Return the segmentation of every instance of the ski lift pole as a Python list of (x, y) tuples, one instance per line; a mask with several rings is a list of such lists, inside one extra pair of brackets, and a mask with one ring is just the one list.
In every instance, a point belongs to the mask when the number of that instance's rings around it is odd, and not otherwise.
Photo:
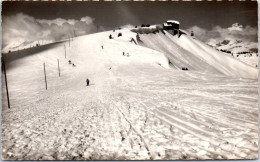
[(77, 37), (76, 32), (75, 34), (75, 30), (73, 30), (74, 34), (74, 38)]
[(60, 78), (60, 68), (59, 63), (59, 59), (57, 59), (58, 61), (58, 66), (59, 76)]
[(10, 108), (9, 94), (8, 91), (8, 85), (7, 81), (6, 70), (5, 61), (3, 61), (3, 67), (5, 78), (6, 89), (7, 97), (8, 104), (8, 108)]
[(65, 55), (65, 59), (66, 57), (66, 47), (64, 43)]
[(47, 89), (47, 80), (46, 76), (45, 63), (44, 64), (44, 71), (45, 79), (46, 91)]
[(69, 48), (70, 46), (70, 36), (68, 36), (69, 38)]

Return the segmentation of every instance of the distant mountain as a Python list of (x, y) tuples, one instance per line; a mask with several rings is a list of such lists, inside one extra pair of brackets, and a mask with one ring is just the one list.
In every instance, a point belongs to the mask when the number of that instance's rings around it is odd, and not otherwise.
[(253, 42), (248, 42), (241, 40), (234, 40), (226, 39), (222, 41), (217, 43), (214, 43), (210, 42), (207, 44), (218, 50), (229, 55), (232, 55), (234, 58), (239, 60), (253, 67), (258, 67), (258, 47), (257, 43)]
[(256, 38), (254, 40), (253, 37), (256, 37), (255, 34), (254, 28), (252, 28), (248, 26), (244, 27), (238, 23), (234, 23), (232, 26), (226, 29), (220, 29), (216, 30), (220, 36), (220, 37), (213, 39), (208, 39), (207, 44), (217, 49), (218, 50), (229, 53), (238, 54), (257, 53), (258, 53), (258, 46)]
[(237, 40), (225, 39), (225, 40), (218, 42), (212, 42), (212, 41), (207, 44), (213, 47), (218, 50), (229, 53), (238, 54), (254, 53), (258, 53), (258, 46), (256, 42), (248, 42), (241, 40)]

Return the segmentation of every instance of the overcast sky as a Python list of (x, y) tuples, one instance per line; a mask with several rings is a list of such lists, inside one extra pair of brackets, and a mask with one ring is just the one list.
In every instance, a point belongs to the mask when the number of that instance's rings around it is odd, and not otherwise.
[(169, 19), (174, 19), (180, 21), (181, 25), (181, 28), (186, 29), (196, 25), (206, 29), (210, 29), (214, 26), (218, 25), (222, 27), (228, 27), (237, 22), (244, 26), (249, 25), (253, 27), (257, 27), (257, 2), (253, 2), (249, 1), (245, 2), (184, 2), (180, 1), (178, 2), (174, 2), (168, 1), (170, 2), (2, 2), (2, 16), (10, 16), (18, 13), (22, 13), (33, 17), (36, 19), (54, 19), (58, 18), (69, 19), (79, 19), (86, 16), (94, 18), (94, 23), (107, 28), (112, 28), (128, 24), (139, 25), (143, 23), (156, 24), (162, 23)]
[(2, 49), (8, 50), (13, 48), (31, 44), (40, 40), (51, 41), (57, 41), (67, 39), (69, 35), (74, 35), (79, 36), (103, 31), (126, 25), (157, 24), (161, 24), (169, 19), (178, 20), (180, 23), (180, 28), (189, 32), (194, 31), (196, 37), (206, 43), (211, 42), (221, 41), (225, 39), (241, 40), (257, 43), (257, 2), (248, 1), (246, 2), (207, 2), (187, 2), (183, 1), (171, 2), (119, 2), (58, 2), (9, 2), (3, 1), (2, 6)]

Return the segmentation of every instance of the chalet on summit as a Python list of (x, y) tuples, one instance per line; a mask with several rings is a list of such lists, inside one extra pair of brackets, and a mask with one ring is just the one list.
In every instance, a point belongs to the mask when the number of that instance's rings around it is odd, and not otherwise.
[(179, 26), (180, 25), (179, 21), (173, 20), (169, 20), (165, 23), (163, 23), (163, 30), (171, 30), (175, 36), (177, 34), (178, 34), (180, 38), (181, 33), (180, 35)]
[(180, 23), (178, 21), (174, 20), (168, 20), (167, 22), (163, 24), (163, 29), (166, 30), (179, 30), (179, 27)]

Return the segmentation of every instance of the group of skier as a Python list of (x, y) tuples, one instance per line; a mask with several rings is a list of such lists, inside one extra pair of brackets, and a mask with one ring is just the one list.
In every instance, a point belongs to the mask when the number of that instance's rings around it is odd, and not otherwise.
[[(90, 84), (89, 85), (90, 81), (87, 77), (86, 82), (86, 86), (89, 86)], [(123, 52), (123, 56), (125, 56), (129, 57), (130, 56), (129, 53), (127, 53)], [(104, 49), (104, 47), (105, 46), (101, 45), (101, 49)], [(69, 60), (70, 65), (71, 63), (71, 61)], [(108, 69), (111, 70), (111, 67)], [(74, 67), (74, 64), (73, 65)]]
[(73, 67), (77, 66), (75, 64), (71, 62), (71, 60), (68, 61), (70, 65), (71, 63)]
[(129, 57), (130, 56), (129, 53), (125, 54), (127, 53), (123, 52), (123, 56), (125, 56)]
[[(86, 82), (86, 86), (89, 86), (90, 81), (87, 77)], [(71, 62), (71, 60), (68, 61), (70, 65), (71, 63), (74, 68), (75, 66), (75, 64)], [(102, 47), (103, 47), (103, 46), (102, 45)]]

